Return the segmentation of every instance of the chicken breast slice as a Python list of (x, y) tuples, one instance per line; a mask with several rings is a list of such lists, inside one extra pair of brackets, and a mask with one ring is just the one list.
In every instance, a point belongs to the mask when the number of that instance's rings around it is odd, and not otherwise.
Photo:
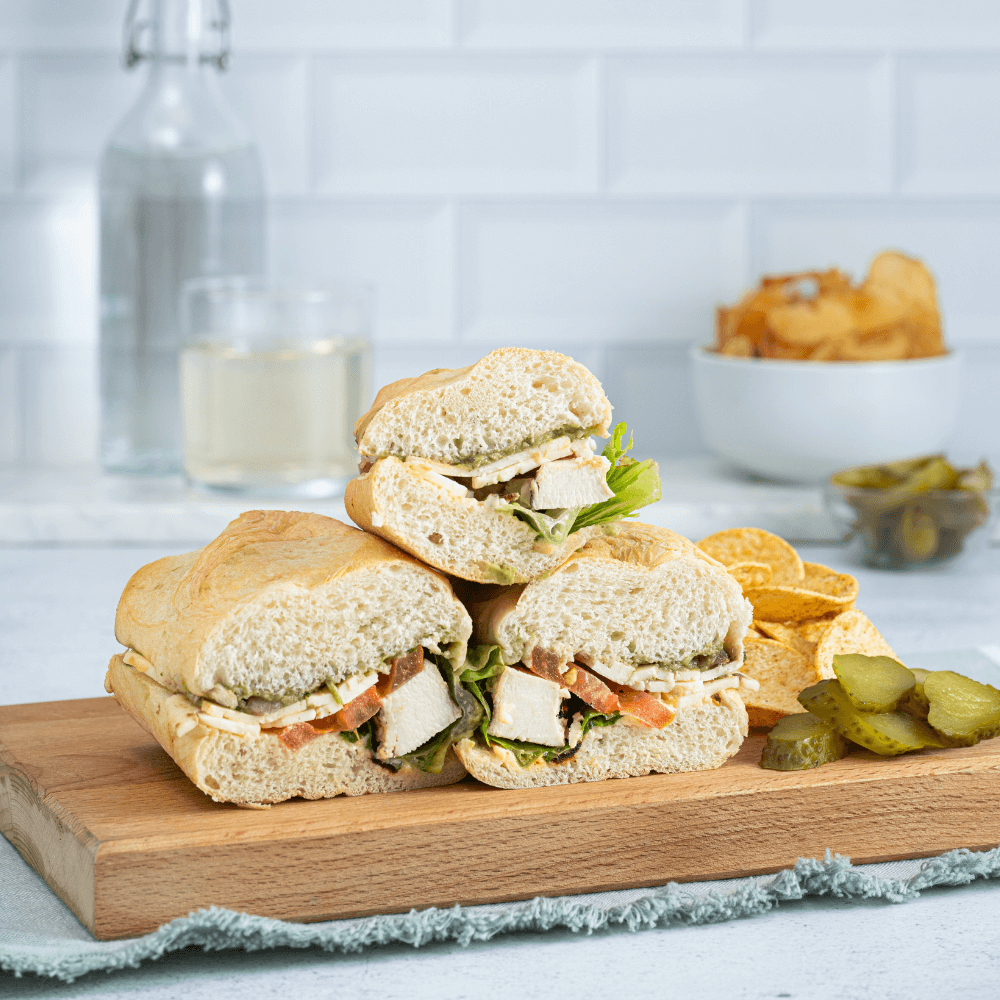
[(565, 742), (565, 727), (559, 715), (562, 698), (559, 684), (508, 666), (500, 675), (493, 688), (493, 711), (487, 731), (489, 735), (553, 746), (562, 746)]
[(535, 510), (547, 510), (557, 508), (588, 506), (611, 498), (615, 495), (606, 483), (606, 475), (610, 467), (610, 461), (602, 456), (582, 457), (578, 456), (550, 462), (540, 467), (531, 486), (531, 507)]
[(425, 658), (423, 670), (384, 697), (377, 721), (377, 734), (381, 744), (377, 753), (380, 758), (387, 759), (401, 756), (414, 750), (460, 717), (461, 712), (452, 699), (447, 685), (436, 666)]

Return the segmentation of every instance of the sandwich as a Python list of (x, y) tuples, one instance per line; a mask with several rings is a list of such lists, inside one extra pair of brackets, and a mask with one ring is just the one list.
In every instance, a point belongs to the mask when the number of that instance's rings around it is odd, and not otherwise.
[(472, 735), (455, 743), (455, 751), (470, 774), (482, 782), (501, 788), (519, 788), (718, 767), (738, 750), (749, 726), (740, 688), (756, 684), (741, 673), (744, 637), (751, 623), (753, 609), (725, 568), (685, 539), (665, 529), (633, 523), (620, 526), (616, 534), (592, 538), (544, 580), (506, 588), (463, 585), (462, 595), (474, 619), (474, 641), (460, 679), (480, 704), (481, 717)]
[(157, 740), (196, 786), (216, 801), (255, 806), (297, 797), (312, 798), (394, 791), (456, 782), (466, 773), (449, 747), (473, 727), (462, 722), (479, 708), (457, 679), (471, 631), (470, 617), (445, 578), (380, 539), (328, 517), (294, 512), (252, 511), (241, 515), (204, 549), (159, 560), (140, 569), (127, 584), (117, 610), (115, 633), (127, 650), (111, 659), (105, 685), (127, 712)]
[(561, 565), (570, 554), (609, 525), (660, 498), (660, 482), (654, 461), (636, 462), (628, 453), (624, 424), (619, 424), (603, 454), (597, 454), (593, 436), (608, 438), (612, 408), (595, 376), (564, 354), (503, 347), (465, 369), (436, 369), (416, 378), (404, 379), (380, 389), (370, 410), (355, 425), (360, 475), (349, 482), (344, 501), (349, 516), (363, 529), (375, 533), (436, 568), (461, 579), (482, 583), (510, 584), (533, 581)]

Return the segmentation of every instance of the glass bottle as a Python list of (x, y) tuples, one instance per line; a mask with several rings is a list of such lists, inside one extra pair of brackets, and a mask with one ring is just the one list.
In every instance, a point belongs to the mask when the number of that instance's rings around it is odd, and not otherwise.
[(149, 19), (139, 20), (140, 0), (132, 0), (125, 23), (126, 67), (149, 63), (148, 85), (107, 143), (100, 170), (100, 280), (101, 462), (106, 471), (139, 474), (179, 473), (183, 466), (178, 365), (180, 287), (186, 279), (201, 277), (264, 274), (266, 251), (264, 182), (260, 158), (247, 133), (220, 93), (216, 74), (227, 65), (229, 14), (226, 0), (149, 0)]

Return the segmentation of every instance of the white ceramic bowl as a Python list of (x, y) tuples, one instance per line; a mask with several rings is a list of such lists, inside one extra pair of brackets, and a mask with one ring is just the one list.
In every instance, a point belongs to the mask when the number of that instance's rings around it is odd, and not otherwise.
[(697, 345), (690, 350), (696, 405), (705, 441), (715, 453), (746, 470), (772, 478), (815, 483), (846, 467), (894, 460), (942, 450), (955, 425), (961, 389), (962, 354), (955, 352), (936, 358), (878, 362), (811, 362), (739, 358), (715, 354)]

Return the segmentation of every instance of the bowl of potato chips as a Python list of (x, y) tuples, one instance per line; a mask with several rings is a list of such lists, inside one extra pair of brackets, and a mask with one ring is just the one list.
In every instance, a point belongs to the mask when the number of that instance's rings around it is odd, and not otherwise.
[(876, 256), (865, 279), (856, 285), (839, 269), (769, 276), (731, 308), (719, 307), (715, 345), (691, 348), (695, 401), (704, 437), (711, 450), (741, 468), (773, 479), (818, 483), (844, 467), (872, 464), (899, 456), (942, 451), (955, 426), (960, 398), (962, 357), (944, 346), (933, 278), (921, 262), (892, 250)]

